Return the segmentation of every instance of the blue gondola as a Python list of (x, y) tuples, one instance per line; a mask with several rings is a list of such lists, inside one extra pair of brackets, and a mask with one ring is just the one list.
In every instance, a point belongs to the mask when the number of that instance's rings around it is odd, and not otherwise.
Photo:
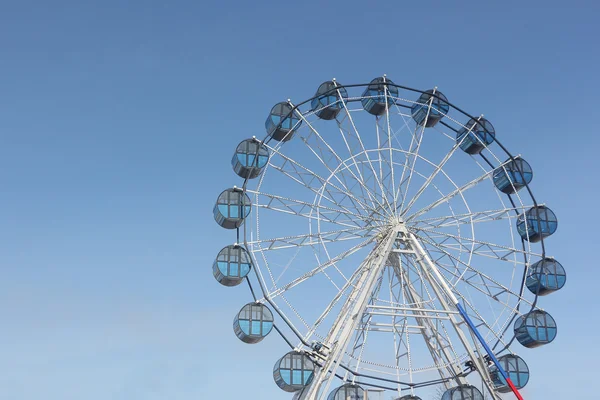
[(507, 194), (513, 194), (530, 183), (533, 177), (533, 173), (530, 165), (523, 159), (517, 156), (513, 160), (509, 160), (502, 166), (495, 169), (493, 173), (493, 182), (497, 189)]
[(434, 127), (449, 111), (450, 106), (446, 98), (442, 92), (433, 89), (427, 91), (421, 95), (415, 104), (411, 108), (412, 117), (418, 125), (429, 127)]
[(333, 120), (344, 107), (344, 102), (348, 99), (348, 94), (345, 88), (341, 87), (336, 81), (328, 81), (321, 84), (311, 102), (311, 108), (319, 118), (326, 120)]
[(271, 331), (273, 327), (274, 321), (273, 315), (270, 309), (265, 305), (258, 303), (249, 303), (242, 308), (234, 320), (233, 327), (237, 337), (245, 343), (253, 344), (262, 341)]
[(539, 310), (534, 310), (529, 313), (520, 317), (515, 321), (514, 330), (516, 338), (523, 346), (530, 348), (538, 347), (549, 343), (553, 341), (557, 334), (557, 326), (555, 321), (549, 313)]
[(535, 263), (529, 268), (526, 280), (526, 285), (531, 292), (540, 296), (544, 296), (560, 289), (566, 284), (566, 273), (562, 265), (557, 261), (551, 258), (545, 258)]
[(242, 246), (236, 245), (230, 245), (223, 248), (218, 254), (213, 264), (213, 274), (218, 282), (226, 286), (235, 286), (240, 284), (248, 274), (252, 267), (252, 263), (251, 258), (247, 251)]
[(469, 154), (478, 154), (486, 147), (494, 141), (495, 136), (495, 132), (494, 128), (490, 122), (484, 118), (480, 118), (478, 119), (470, 119), (465, 126), (458, 131), (456, 140), (462, 150)]
[(258, 177), (268, 162), (269, 158), (269, 152), (266, 146), (257, 139), (255, 138), (243, 140), (237, 147), (231, 162), (235, 173), (242, 178), (252, 179)]
[(466, 384), (451, 388), (444, 392), (442, 396), (441, 400), (483, 400), (483, 396), (481, 392), (475, 387), (471, 385)]
[(314, 376), (315, 368), (314, 362), (307, 356), (303, 353), (296, 351), (291, 351), (275, 363), (273, 371), (273, 376), (276, 383), (281, 389), (287, 392), (294, 392), (302, 389), (310, 384)]
[(327, 400), (365, 400), (365, 392), (363, 388), (356, 384), (346, 383), (332, 391), (327, 398)]
[(374, 78), (364, 92), (361, 102), (364, 109), (371, 114), (376, 116), (384, 114), (387, 108), (395, 103), (394, 97), (398, 97), (399, 92), (397, 87), (393, 86), (393, 82), (385, 77)]
[(231, 188), (222, 192), (219, 196), (213, 210), (213, 214), (216, 222), (221, 226), (227, 229), (235, 229), (240, 227), (243, 223), (245, 219), (249, 214), (251, 210), (251, 203), (250, 199), (241, 189), (235, 188)]
[[(517, 389), (522, 389), (528, 383), (530, 374), (529, 373), (529, 368), (523, 359), (518, 356), (509, 354), (497, 358), (500, 364), (504, 370), (509, 376), (511, 380)], [(501, 393), (509, 393), (513, 390), (509, 386), (506, 380), (496, 366), (494, 365), (490, 367), (490, 376), (494, 385), (496, 390)]]
[(518, 232), (523, 239), (535, 243), (555, 233), (557, 229), (558, 223), (556, 215), (548, 207), (541, 205), (543, 206), (532, 207), (526, 212), (521, 214), (517, 219), (517, 228)]
[(267, 133), (275, 140), (285, 142), (291, 140), (295, 131), (299, 128), (302, 123), (297, 110), (296, 112), (288, 102), (280, 102), (273, 107), (266, 120), (265, 125)]

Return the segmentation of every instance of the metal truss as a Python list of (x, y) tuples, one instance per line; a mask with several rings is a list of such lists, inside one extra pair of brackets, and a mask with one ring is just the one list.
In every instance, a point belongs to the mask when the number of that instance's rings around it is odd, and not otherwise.
[[(453, 386), (469, 383), (475, 373), (493, 398), (499, 399), (489, 372), (490, 362), (498, 362), (489, 348), (499, 348), (509, 353), (513, 337), (510, 327), (515, 318), (536, 307), (538, 295), (530, 296), (525, 289), (525, 277), (533, 261), (547, 256), (543, 239), (538, 246), (522, 239), (514, 232), (518, 216), (538, 204), (527, 184), (524, 189), (506, 196), (494, 187), (494, 173), (515, 159), (497, 140), (476, 155), (466, 155), (461, 146), (467, 136), (457, 140), (457, 132), (467, 129), (465, 119), (479, 119), (450, 104), (439, 123), (426, 127), (434, 112), (434, 96), (423, 104), (409, 96), (423, 92), (390, 83), (378, 97), (357, 92), (343, 99), (341, 89), (369, 89), (364, 85), (339, 86), (332, 94), (337, 94), (339, 111), (333, 120), (321, 120), (310, 102), (288, 103), (297, 119), (292, 140), (277, 142), (269, 136), (262, 141), (270, 153), (269, 161), (256, 179), (245, 179), (242, 189), (252, 199), (252, 214), (238, 230), (238, 243), (243, 244), (252, 256), (253, 272), (248, 278), (256, 302), (270, 306), (283, 321), (276, 329), (295, 350), (308, 354), (318, 367), (309, 386), (295, 394), (295, 400), (324, 400), (338, 383), (353, 383), (397, 392), (398, 396), (414, 394), (433, 385)], [(384, 110), (373, 116), (364, 110), (363, 101), (383, 98)], [(415, 123), (412, 108), (417, 105), (426, 108), (424, 123)]]

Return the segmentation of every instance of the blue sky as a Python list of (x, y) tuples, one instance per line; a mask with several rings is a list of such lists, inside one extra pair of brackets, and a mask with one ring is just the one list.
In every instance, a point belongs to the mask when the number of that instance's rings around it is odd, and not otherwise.
[(396, 83), (426, 89), (436, 85), (461, 108), (490, 117), (509, 149), (526, 155), (535, 170), (534, 192), (559, 215), (559, 232), (547, 242), (570, 276), (565, 289), (543, 301), (559, 324), (559, 336), (552, 345), (526, 352), (533, 377), (526, 391), (528, 400), (565, 397), (576, 391), (579, 398), (595, 398), (596, 340), (598, 328), (596, 286), (600, 274), (595, 266), (598, 184), (597, 96), (599, 91), (597, 38), (600, 7), (596, 2), (460, 2), (260, 2), (133, 1), (22, 1), (2, 4), (0, 15), (0, 224), (0, 320), (0, 398), (9, 400), (186, 399), (290, 398), (272, 383), (271, 365), (287, 348), (274, 336), (257, 346), (246, 346), (233, 336), (231, 324), (235, 312), (250, 298), (246, 290), (224, 289), (211, 276), (212, 259), (233, 234), (217, 227), (210, 212), (218, 192), (237, 182), (229, 164), (235, 144), (248, 136), (264, 134), (264, 120), (273, 103), (289, 98), (300, 100), (311, 97), (319, 83), (334, 77), (343, 82), (366, 82), (386, 72)]

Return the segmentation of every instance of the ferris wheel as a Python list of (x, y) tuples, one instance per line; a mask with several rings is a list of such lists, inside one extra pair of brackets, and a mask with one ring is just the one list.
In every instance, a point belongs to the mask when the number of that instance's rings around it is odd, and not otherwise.
[(243, 341), (254, 345), (275, 331), (289, 348), (273, 366), (274, 383), (297, 399), (366, 400), (369, 388), (390, 391), (401, 400), (418, 400), (431, 386), (443, 387), (443, 400), (482, 400), (484, 391), (497, 400), (502, 393), (513, 393), (517, 399), (530, 378), (526, 362), (518, 355), (519, 345), (533, 349), (554, 341), (558, 327), (550, 314), (538, 305), (538, 298), (563, 288), (567, 277), (561, 263), (546, 254), (546, 239), (557, 231), (557, 218), (549, 207), (537, 201), (531, 189), (533, 170), (523, 157), (510, 153), (501, 143), (491, 123), (483, 115), (473, 116), (450, 103), (438, 89), (423, 91), (397, 85), (384, 75), (366, 84), (343, 85), (334, 79), (321, 84), (312, 98), (296, 103), (289, 100), (274, 105), (266, 120), (266, 134), (239, 142), (231, 162), (240, 183), (220, 193), (213, 211), (217, 224), (238, 234), (218, 254), (213, 266), (214, 277), (224, 286), (236, 286), (246, 281), (252, 296), (234, 319), (234, 333)]

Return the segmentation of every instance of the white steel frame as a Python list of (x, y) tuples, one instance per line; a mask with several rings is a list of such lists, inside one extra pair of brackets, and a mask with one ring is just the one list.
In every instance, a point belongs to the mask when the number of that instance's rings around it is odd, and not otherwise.
[[(244, 244), (253, 256), (255, 277), (263, 294), (256, 301), (270, 304), (300, 340), (295, 349), (308, 352), (320, 365), (312, 383), (296, 397), (309, 400), (326, 398), (336, 374), (342, 371), (344, 380), (354, 382), (363, 375), (377, 375), (395, 379), (398, 394), (421, 386), (415, 375), (434, 370), (445, 387), (467, 383), (466, 361), (472, 362), (483, 384), (494, 398), (499, 398), (493, 388), (484, 354), (456, 309), (456, 303), (461, 302), (472, 318), (486, 333), (486, 339), (506, 348), (510, 343), (505, 334), (513, 317), (521, 313), (520, 306), (531, 307), (536, 303), (524, 295), (521, 275), (532, 259), (544, 255), (514, 235), (516, 216), (531, 207), (532, 202), (515, 194), (508, 205), (500, 192), (497, 197), (499, 206), (482, 209), (475, 208), (467, 201), (468, 193), (490, 182), (493, 170), (477, 159), (475, 164), (482, 172), (463, 183), (446, 171), (460, 150), (450, 129), (435, 129), (448, 144), (448, 150), (437, 162), (422, 153), (430, 129), (411, 123), (411, 116), (397, 104), (413, 105), (414, 101), (398, 97), (377, 120), (369, 138), (363, 137), (359, 114), (366, 114), (359, 105), (363, 96), (356, 96), (342, 102), (342, 110), (335, 121), (339, 137), (333, 138), (321, 133), (313, 111), (296, 111), (303, 126), (290, 143), (267, 144), (271, 155), (268, 165), (257, 180), (244, 185), (244, 189), (253, 200), (253, 223), (247, 221), (242, 228)], [(316, 276), (325, 277), (335, 289), (335, 294), (314, 322), (306, 321), (287, 297), (289, 293), (305, 288)], [(364, 354), (371, 331), (393, 336), (395, 363), (383, 364), (366, 359)], [(276, 254), (296, 254), (306, 250), (313, 253), (314, 264), (289, 281), (281, 280), (296, 256), (276, 271), (272, 265)], [(308, 232), (269, 236), (264, 234), (279, 216), (307, 222)], [(411, 340), (415, 344), (414, 336), (420, 336), (434, 364), (416, 368), (411, 357)], [(476, 236), (476, 226), (504, 226), (508, 241), (499, 243)], [(499, 278), (481, 266), (485, 260), (506, 264), (508, 273)], [(343, 263), (371, 248), (370, 252), (355, 270), (344, 269)], [(501, 169), (508, 161), (486, 148), (486, 156)], [(288, 183), (276, 193), (267, 184), (270, 175)], [(308, 348), (308, 342), (318, 338), (327, 351), (318, 352)], [(304, 152), (302, 160), (286, 150), (292, 145), (299, 146)], [(443, 119), (459, 128), (462, 124), (446, 114)], [(391, 323), (376, 322), (377, 317), (390, 317)], [(301, 198), (294, 195), (296, 190), (311, 194)], [(382, 288), (384, 280), (390, 283), (387, 292)], [(400, 137), (409, 137), (409, 143), (402, 144)], [(436, 200), (422, 200), (433, 193)], [(391, 121), (402, 121), (396, 129)], [(335, 247), (346, 243), (342, 251)], [(445, 206), (449, 212), (439, 214)]]

